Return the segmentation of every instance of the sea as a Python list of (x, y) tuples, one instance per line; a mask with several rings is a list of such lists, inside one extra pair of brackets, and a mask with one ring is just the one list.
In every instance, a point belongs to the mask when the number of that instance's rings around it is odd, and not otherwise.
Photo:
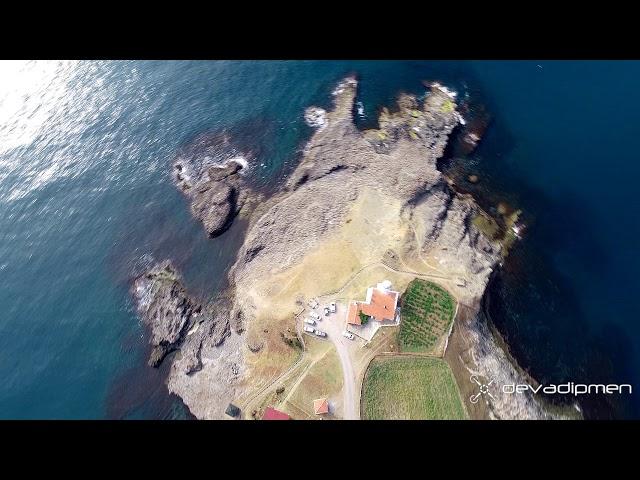
[(4, 61), (0, 65), (0, 419), (191, 419), (187, 408), (165, 388), (166, 366), (157, 370), (147, 366), (147, 334), (135, 312), (130, 292), (132, 279), (153, 263), (170, 257), (183, 274), (187, 288), (207, 300), (226, 285), (226, 275), (247, 228), (241, 220), (219, 238), (211, 239), (190, 215), (187, 201), (171, 182), (171, 159), (199, 138), (231, 138), (233, 149), (204, 152), (224, 159), (240, 155), (248, 162), (247, 180), (266, 194), (275, 190), (295, 166), (312, 131), (302, 117), (307, 105), (330, 106), (336, 82), (352, 72), (361, 80), (355, 116), (359, 128), (374, 127), (380, 108), (393, 105), (399, 91), (425, 95), (424, 81), (438, 81), (456, 91), (461, 102), (489, 112), (488, 128), (476, 151), (450, 159), (449, 166), (462, 179), (477, 174), (479, 182), (466, 185), (490, 212), (501, 202), (522, 210), (526, 230), (487, 288), (483, 311), (520, 365), (539, 383), (624, 383), (633, 385), (634, 394), (550, 398), (555, 403), (578, 401), (585, 418), (638, 418), (640, 414), (640, 312), (635, 297), (640, 292), (638, 242), (640, 237), (637, 184), (640, 174), (640, 88), (640, 62), (628, 61)]

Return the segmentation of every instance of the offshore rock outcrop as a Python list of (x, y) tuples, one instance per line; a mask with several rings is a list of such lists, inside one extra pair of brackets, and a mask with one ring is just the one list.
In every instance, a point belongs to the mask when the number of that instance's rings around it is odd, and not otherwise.
[(138, 311), (144, 323), (148, 326), (150, 333), (149, 341), (153, 349), (148, 362), (150, 366), (158, 367), (168, 353), (180, 349), (186, 337), (194, 335), (190, 342), (186, 342), (186, 346), (183, 350), (183, 363), (185, 373), (190, 374), (199, 370), (202, 366), (200, 355), (203, 343), (208, 342), (218, 345), (229, 335), (229, 321), (210, 305), (204, 305), (190, 296), (182, 284), (182, 280), (170, 261), (165, 261), (154, 266), (134, 281), (133, 292)]
[[(275, 275), (293, 268), (312, 250), (332, 238), (351, 220), (348, 216), (358, 198), (374, 193), (392, 205), (400, 205), (394, 224), (402, 227), (388, 237), (389, 244), (374, 244), (369, 255), (379, 255), (380, 262), (386, 251), (400, 249), (402, 254), (415, 257), (436, 252), (440, 268), (464, 276), (465, 282), (450, 285), (461, 304), (478, 305), (492, 273), (502, 259), (502, 246), (482, 235), (473, 222), (479, 210), (472, 198), (455, 194), (436, 165), (436, 161), (443, 155), (449, 136), (460, 120), (452, 93), (434, 83), (422, 104), (413, 96), (401, 95), (397, 111), (383, 110), (379, 120), (379, 128), (362, 132), (355, 127), (352, 116), (358, 81), (350, 76), (336, 87), (333, 110), (327, 111), (314, 107), (307, 110), (305, 120), (318, 128), (306, 146), (299, 164), (278, 193), (253, 211), (245, 240), (229, 273), (228, 305), (214, 313), (213, 323), (235, 321), (236, 325), (226, 341), (205, 346), (207, 330), (185, 339), (183, 349), (199, 350), (202, 358), (202, 369), (190, 375), (185, 374), (184, 358), (176, 360), (169, 379), (169, 389), (183, 398), (193, 414), (200, 418), (222, 418), (225, 405), (237, 397), (250, 398), (253, 386), (243, 382), (247, 369), (246, 355), (268, 355), (269, 349), (242, 332), (260, 315), (260, 299), (255, 297), (256, 286), (270, 283)], [(238, 207), (230, 199), (229, 189), (239, 190), (230, 183), (238, 171), (206, 171), (207, 175), (201, 179), (182, 163), (175, 176), (179, 184), (192, 199), (195, 216), (202, 219), (208, 232), (220, 232)], [(492, 337), (484, 336), (471, 346), (471, 356), (484, 359), (479, 369), (489, 366), (503, 370), (506, 378), (517, 378), (518, 373), (505, 363)], [(530, 402), (523, 401), (514, 413), (512, 406), (497, 402), (490, 408), (496, 417), (540, 418), (541, 414)], [(474, 323), (464, 327), (476, 332)]]
[[(218, 236), (228, 229), (244, 205), (249, 195), (249, 188), (240, 174), (241, 170), (246, 167), (246, 161), (241, 157), (230, 158), (223, 164), (212, 164), (206, 160), (212, 158), (207, 153), (207, 145), (200, 145), (204, 140), (200, 140), (195, 146), (191, 146), (181, 153), (174, 162), (174, 179), (177, 185), (189, 199), (191, 203), (191, 211), (194, 217), (203, 223), (205, 229), (212, 238)], [(200, 151), (196, 146), (203, 148)]]

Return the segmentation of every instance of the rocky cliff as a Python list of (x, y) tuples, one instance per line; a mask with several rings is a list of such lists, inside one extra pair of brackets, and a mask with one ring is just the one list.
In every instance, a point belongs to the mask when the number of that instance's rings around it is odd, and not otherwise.
[[(448, 287), (462, 304), (478, 306), (491, 273), (501, 261), (501, 245), (484, 237), (473, 223), (479, 211), (472, 199), (454, 194), (435, 163), (443, 154), (449, 136), (460, 120), (453, 93), (438, 84), (431, 85), (424, 101), (402, 94), (394, 111), (384, 109), (379, 119), (379, 128), (362, 132), (355, 127), (352, 116), (358, 83), (352, 76), (337, 85), (332, 111), (311, 107), (304, 117), (317, 129), (308, 143), (298, 166), (276, 195), (259, 205), (250, 217), (250, 227), (229, 276), (228, 302), (204, 321), (218, 332), (217, 340), (207, 341), (211, 329), (203, 328), (199, 335), (184, 334), (203, 311), (191, 303), (174, 279), (157, 283), (156, 293), (169, 299), (164, 308), (140, 299), (144, 316), (153, 328), (152, 342), (165, 353), (180, 343), (184, 351), (199, 351), (201, 368), (195, 372), (184, 357), (175, 361), (168, 387), (180, 396), (198, 418), (220, 418), (225, 404), (237, 397), (246, 398), (270, 376), (278, 375), (274, 359), (281, 353), (280, 339), (269, 330), (291, 326), (294, 307), (301, 297), (321, 294), (332, 283), (321, 283), (327, 269), (336, 271), (330, 281), (340, 283), (360, 266), (383, 261), (390, 250), (407, 265), (419, 265), (442, 273)], [(175, 163), (176, 180), (192, 201), (192, 210), (212, 236), (220, 233), (232, 221), (247, 190), (237, 179), (237, 166), (201, 169), (205, 174), (194, 173), (185, 161)], [(469, 348), (480, 360), (477, 370), (498, 369), (504, 378), (517, 379), (518, 373), (505, 363), (490, 335), (472, 324), (463, 326), (475, 340)], [(515, 407), (497, 402), (491, 408), (495, 417), (539, 418), (540, 412), (525, 402)], [(221, 343), (220, 326), (233, 324), (232, 337)], [(158, 274), (142, 282), (158, 280)]]
[(212, 238), (218, 236), (227, 230), (244, 205), (249, 195), (249, 189), (240, 173), (245, 164), (241, 157), (228, 159), (223, 165), (217, 164), (212, 165), (202, 161), (199, 155), (204, 155), (204, 151), (198, 153), (178, 155), (174, 163), (174, 179), (177, 185), (189, 199), (191, 203), (191, 211), (194, 217), (203, 223), (205, 229)]
[(230, 333), (228, 316), (224, 315), (224, 305), (218, 305), (217, 311), (215, 305), (204, 305), (188, 294), (177, 271), (169, 261), (163, 261), (134, 280), (133, 293), (140, 316), (150, 331), (149, 340), (152, 350), (149, 360), (149, 366), (158, 367), (167, 354), (179, 349), (185, 344), (181, 354), (184, 374), (191, 374), (201, 369), (202, 365), (200, 354), (203, 344), (208, 343), (219, 346)]

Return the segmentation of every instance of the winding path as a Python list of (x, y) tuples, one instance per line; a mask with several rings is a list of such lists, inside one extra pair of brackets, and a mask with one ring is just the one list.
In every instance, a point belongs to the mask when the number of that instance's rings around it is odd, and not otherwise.
[(362, 272), (373, 267), (380, 266), (388, 270), (393, 272), (415, 276), (415, 277), (444, 279), (451, 280), (452, 276), (423, 273), (407, 270), (400, 270), (392, 267), (380, 261), (376, 261), (364, 266), (352, 274), (346, 282), (339, 289), (332, 292), (326, 293), (317, 297), (319, 299), (325, 299), (329, 297), (334, 296), (340, 293)]
[(349, 348), (354, 348), (353, 341), (341, 336), (344, 329), (341, 319), (343, 316), (336, 313), (331, 315), (323, 320), (323, 329), (328, 333), (328, 339), (334, 346), (340, 360), (343, 374), (343, 419), (350, 420), (355, 420), (359, 419), (358, 405), (359, 397), (356, 392), (356, 377), (351, 357), (349, 353)]
[(305, 309), (304, 309), (296, 315), (295, 325), (297, 334), (303, 346), (303, 350), (300, 356), (292, 366), (280, 375), (252, 394), (246, 401), (242, 402), (245, 410), (249, 410), (253, 402), (255, 401), (264, 394), (278, 382), (280, 382), (292, 373), (304, 361), (306, 354), (306, 347), (302, 333), (300, 329), (300, 322), (298, 322), (298, 318), (304, 313)]
[[(340, 359), (343, 375), (343, 418), (347, 420), (360, 420), (359, 411), (360, 396), (356, 386), (356, 376), (349, 350), (352, 341), (342, 336), (342, 325), (338, 318), (335, 318), (325, 324), (325, 329), (328, 334), (328, 338), (333, 344)], [(300, 328), (302, 324), (299, 320), (306, 309), (304, 309), (296, 315), (296, 330), (303, 345), (303, 352), (294, 364), (287, 370), (252, 394), (244, 403), (245, 410), (249, 410), (253, 405), (253, 403), (274, 387), (276, 383), (281, 382), (295, 371), (306, 358), (306, 346), (304, 342), (304, 335)], [(413, 271), (396, 269), (380, 261), (377, 261), (364, 266), (352, 274), (346, 282), (338, 290), (318, 296), (318, 300), (333, 297), (340, 293), (362, 272), (373, 267), (380, 266), (390, 271), (423, 278), (451, 279), (451, 276), (434, 274), (421, 273)], [(315, 362), (314, 362), (302, 372), (295, 386), (300, 383), (308, 370)]]

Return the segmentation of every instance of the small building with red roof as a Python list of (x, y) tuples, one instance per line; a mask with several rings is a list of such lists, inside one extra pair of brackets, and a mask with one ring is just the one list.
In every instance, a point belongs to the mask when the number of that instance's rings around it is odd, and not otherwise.
[(322, 399), (317, 399), (313, 401), (313, 406), (314, 414), (319, 415), (325, 414), (329, 413), (329, 403), (327, 398), (320, 398)]
[(267, 407), (262, 418), (264, 420), (291, 420), (291, 417), (287, 414), (276, 409), (272, 407)]

